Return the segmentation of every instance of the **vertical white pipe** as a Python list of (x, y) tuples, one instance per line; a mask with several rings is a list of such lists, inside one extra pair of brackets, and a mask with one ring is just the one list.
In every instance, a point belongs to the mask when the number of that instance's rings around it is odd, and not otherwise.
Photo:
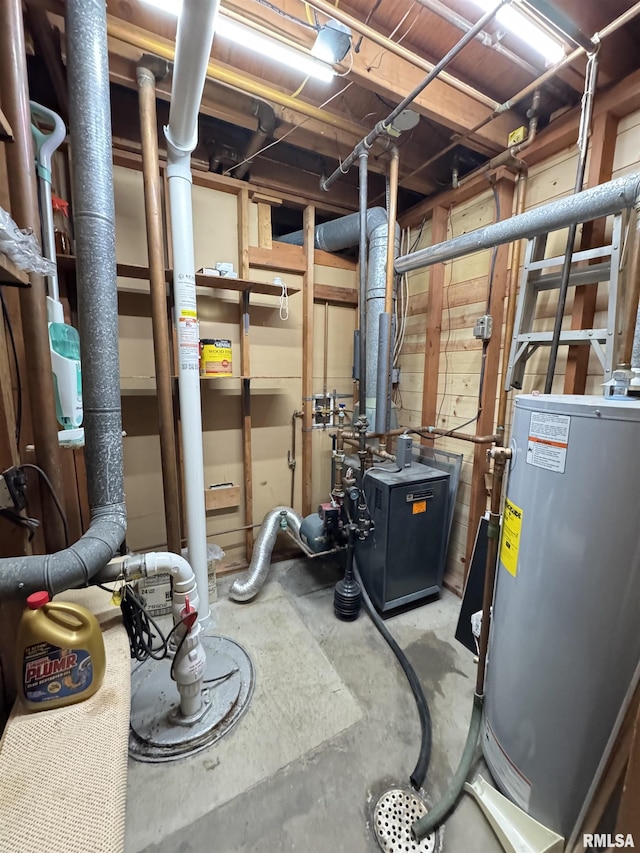
[(208, 596), (206, 521), (204, 498), (204, 472), (199, 368), (199, 329), (196, 300), (190, 156), (197, 142), (197, 120), (213, 38), (215, 21), (220, 0), (185, 0), (178, 24), (169, 124), (164, 130), (167, 141), (169, 196), (171, 213), (174, 278), (174, 318), (176, 326), (179, 361), (178, 374), (189, 560), (196, 578), (200, 607), (199, 616), (201, 624), (207, 624), (211, 618)]

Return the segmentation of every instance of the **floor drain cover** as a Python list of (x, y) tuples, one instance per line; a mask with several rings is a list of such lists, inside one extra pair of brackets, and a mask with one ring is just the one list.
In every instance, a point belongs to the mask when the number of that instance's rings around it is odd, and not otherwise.
[(411, 825), (421, 817), (427, 814), (427, 809), (424, 803), (415, 793), (401, 789), (392, 789), (383, 794), (376, 804), (374, 812), (374, 825), (376, 838), (382, 850), (386, 853), (435, 853), (436, 847), (436, 832), (432, 833), (420, 842), (415, 841), (411, 835)]

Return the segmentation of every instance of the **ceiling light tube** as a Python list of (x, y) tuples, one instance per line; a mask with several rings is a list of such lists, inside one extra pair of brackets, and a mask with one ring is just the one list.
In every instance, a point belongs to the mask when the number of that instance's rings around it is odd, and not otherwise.
[(287, 46), (229, 18), (221, 15), (217, 18), (216, 35), (223, 38), (227, 38), (240, 46), (256, 52), (265, 58), (274, 60), (299, 72), (305, 76), (309, 76), (329, 83), (335, 77), (335, 72), (331, 66), (326, 63), (299, 50)]
[[(335, 71), (329, 64), (294, 47), (290, 47), (275, 39), (263, 34), (224, 15), (218, 15), (216, 25), (216, 35), (257, 53), (267, 59), (276, 61), (298, 72), (302, 75), (329, 82), (335, 77)], [(173, 15), (179, 15), (182, 7), (182, 0), (143, 0), (147, 4)]]
[[(532, 21), (528, 16), (519, 11), (512, 5), (505, 5), (498, 11), (495, 20), (511, 33), (526, 43), (543, 57), (548, 64), (554, 65), (565, 57), (565, 47), (557, 40), (550, 36), (546, 30)], [(475, 4), (485, 10), (493, 6), (495, 0), (472, 0)]]

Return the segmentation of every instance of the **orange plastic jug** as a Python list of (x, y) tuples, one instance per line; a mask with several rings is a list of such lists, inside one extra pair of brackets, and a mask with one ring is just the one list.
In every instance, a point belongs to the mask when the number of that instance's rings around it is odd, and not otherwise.
[(88, 698), (97, 691), (103, 680), (105, 668), (105, 652), (101, 628), (95, 616), (82, 606), (64, 602), (51, 602), (47, 591), (33, 593), (27, 599), (27, 606), (18, 628), (16, 654), (16, 679), (20, 695), (26, 708), (31, 711), (45, 710), (75, 703)]

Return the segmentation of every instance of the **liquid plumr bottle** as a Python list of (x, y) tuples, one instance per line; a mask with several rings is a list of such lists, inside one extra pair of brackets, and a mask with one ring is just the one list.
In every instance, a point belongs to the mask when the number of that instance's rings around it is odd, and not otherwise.
[(30, 594), (18, 630), (16, 656), (16, 678), (19, 691), (25, 707), (31, 711), (44, 710), (78, 702), (88, 698), (98, 690), (103, 680), (105, 668), (105, 652), (101, 629), (96, 617), (82, 606), (63, 602), (51, 602), (47, 591)]

